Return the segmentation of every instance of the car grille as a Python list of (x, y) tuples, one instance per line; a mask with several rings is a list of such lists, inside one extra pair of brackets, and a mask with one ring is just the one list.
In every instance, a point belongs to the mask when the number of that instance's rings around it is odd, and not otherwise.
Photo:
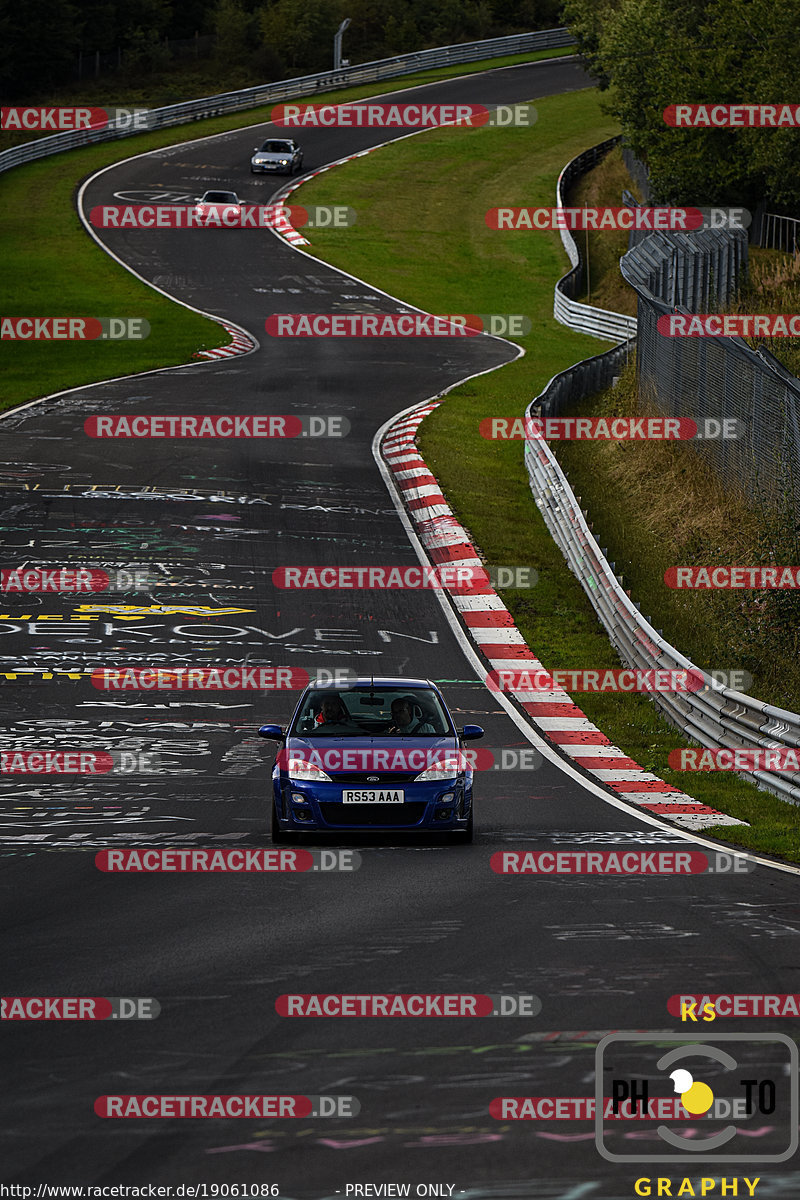
[(427, 805), (423, 802), (411, 802), (400, 805), (396, 804), (365, 803), (350, 805), (331, 803), (321, 803), (319, 807), (323, 820), (331, 826), (343, 826), (366, 825), (379, 827), (392, 826), (408, 826), (418, 824), (422, 819)]
[(397, 787), (403, 784), (413, 781), (423, 768), (418, 771), (402, 771), (390, 772), (386, 771), (360, 772), (332, 772), (332, 779), (336, 784), (350, 787), (355, 786), (360, 788)]

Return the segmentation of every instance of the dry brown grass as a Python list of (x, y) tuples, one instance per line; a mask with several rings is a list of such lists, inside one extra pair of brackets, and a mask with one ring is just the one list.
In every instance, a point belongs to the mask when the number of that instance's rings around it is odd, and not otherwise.
[[(664, 572), (671, 566), (793, 563), (797, 559), (793, 533), (778, 514), (759, 508), (750, 497), (725, 491), (717, 474), (688, 442), (639, 441), (558, 443), (557, 455), (596, 524), (598, 535), (642, 610), (672, 643), (705, 669), (743, 669), (753, 674), (753, 695), (796, 711), (800, 708), (800, 599), (796, 593), (752, 591), (672, 590), (664, 584)], [(624, 372), (618, 387), (581, 406), (581, 415), (662, 415), (646, 396), (639, 401), (633, 365)]]
[[(749, 254), (749, 279), (742, 289), (735, 305), (730, 306), (729, 312), (800, 314), (800, 251), (791, 254), (751, 247)], [(772, 354), (795, 376), (800, 376), (800, 339), (779, 337), (775, 338), (749, 338), (745, 339), (753, 348), (764, 347)]]

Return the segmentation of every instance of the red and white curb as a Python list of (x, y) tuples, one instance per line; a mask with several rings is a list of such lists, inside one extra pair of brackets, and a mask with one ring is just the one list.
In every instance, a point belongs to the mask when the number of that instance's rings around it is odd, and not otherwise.
[[(608, 739), (563, 690), (547, 691), (510, 691), (537, 730), (597, 782), (612, 790), (619, 799), (694, 832), (710, 826), (747, 824), (705, 805), (641, 767)], [(439, 405), (440, 401), (427, 403), (390, 426), (381, 443), (381, 452), (406, 505), (420, 541), (434, 564), (449, 563), (480, 567), (484, 565), (467, 534), (449, 508), (437, 482), (417, 448), (414, 435), (423, 419)], [(532, 670), (546, 670), (527, 645), (502, 600), (489, 584), (472, 588), (467, 597), (454, 588), (442, 587), (475, 646), (494, 670), (521, 662)]]
[(232, 340), (228, 345), (214, 349), (195, 352), (192, 357), (206, 359), (218, 359), (231, 357), (250, 352), (258, 347), (258, 343), (249, 335), (239, 329), (220, 321), (221, 326), (231, 335)]

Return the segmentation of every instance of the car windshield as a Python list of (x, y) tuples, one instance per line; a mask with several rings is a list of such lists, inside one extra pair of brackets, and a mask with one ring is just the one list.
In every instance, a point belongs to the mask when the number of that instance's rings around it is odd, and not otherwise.
[(352, 688), (318, 689), (309, 692), (292, 726), (290, 736), (316, 737), (369, 736), (440, 736), (453, 733), (452, 726), (437, 694), (429, 688), (411, 688), (400, 686), (370, 688), (369, 684)]
[(216, 191), (211, 191), (204, 194), (201, 202), (208, 203), (221, 203), (234, 204), (238, 203), (238, 198), (236, 194), (232, 192)]
[(285, 141), (272, 140), (268, 140), (262, 145), (261, 152), (272, 153), (291, 153), (292, 147), (290, 143)]

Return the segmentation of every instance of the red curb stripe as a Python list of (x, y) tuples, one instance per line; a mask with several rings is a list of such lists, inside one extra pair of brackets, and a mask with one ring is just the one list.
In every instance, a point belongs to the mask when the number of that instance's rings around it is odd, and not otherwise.
[(561, 731), (555, 730), (548, 733), (549, 740), (560, 745), (585, 744), (613, 746), (609, 738), (598, 729), (590, 731), (581, 731), (571, 730)]

